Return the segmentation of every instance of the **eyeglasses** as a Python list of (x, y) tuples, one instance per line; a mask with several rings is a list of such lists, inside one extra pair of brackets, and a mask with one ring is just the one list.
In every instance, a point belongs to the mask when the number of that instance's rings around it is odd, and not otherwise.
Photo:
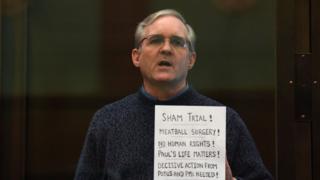
[[(162, 46), (165, 42), (165, 38), (166, 39), (163, 35), (155, 34), (156, 35), (151, 35), (147, 36), (141, 40), (138, 44), (138, 48), (140, 47), (144, 40), (145, 42), (146, 40), (146, 45), (152, 47), (158, 47)], [(169, 37), (169, 40), (171, 47), (178, 49), (181, 48), (187, 48), (188, 46), (189, 41), (188, 41), (182, 37), (178, 36), (173, 36)]]

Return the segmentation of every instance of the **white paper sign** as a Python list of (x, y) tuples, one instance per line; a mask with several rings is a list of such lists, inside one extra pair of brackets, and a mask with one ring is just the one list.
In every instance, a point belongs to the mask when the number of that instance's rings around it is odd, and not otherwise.
[(157, 105), (155, 108), (155, 120), (154, 167), (154, 180), (206, 180), (210, 179), (219, 180), (225, 180), (225, 165), (226, 143), (226, 107), (204, 106), (171, 106)]

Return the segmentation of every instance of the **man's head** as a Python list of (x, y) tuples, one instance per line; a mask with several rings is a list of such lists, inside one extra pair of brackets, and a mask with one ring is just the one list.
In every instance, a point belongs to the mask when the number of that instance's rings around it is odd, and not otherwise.
[(173, 10), (162, 10), (147, 16), (138, 26), (135, 35), (135, 44), (136, 48), (132, 50), (132, 61), (134, 65), (140, 69), (143, 79), (144, 86), (147, 88), (156, 88), (169, 87), (175, 89), (180, 89), (186, 85), (186, 80), (188, 72), (194, 65), (196, 58), (196, 54), (194, 50), (195, 35), (191, 27), (186, 22), (182, 16), (177, 12)]
[(196, 37), (194, 32), (191, 26), (188, 24), (187, 23), (183, 16), (178, 12), (172, 9), (164, 9), (151, 14), (145, 18), (142, 22), (139, 23), (136, 29), (135, 36), (135, 47), (138, 48), (139, 48), (139, 44), (141, 40), (145, 37), (146, 33), (145, 31), (145, 27), (149, 26), (151, 24), (159, 18), (165, 16), (171, 16), (175, 17), (181, 21), (185, 26), (187, 30), (187, 40), (189, 41), (190, 45), (190, 51), (195, 51), (195, 45)]

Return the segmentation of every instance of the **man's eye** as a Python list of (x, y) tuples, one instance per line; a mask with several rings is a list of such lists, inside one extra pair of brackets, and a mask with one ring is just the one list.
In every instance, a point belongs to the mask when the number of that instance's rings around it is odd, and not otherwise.
[(183, 38), (177, 37), (172, 37), (171, 40), (171, 44), (174, 46), (180, 47), (184, 47), (185, 45), (185, 40)]
[(156, 36), (154, 37), (150, 37), (149, 40), (149, 44), (159, 44), (163, 43), (163, 38), (161, 37)]

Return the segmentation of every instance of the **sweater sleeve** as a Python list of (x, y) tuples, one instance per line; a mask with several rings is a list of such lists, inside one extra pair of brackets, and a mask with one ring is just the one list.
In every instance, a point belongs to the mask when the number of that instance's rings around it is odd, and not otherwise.
[(74, 180), (93, 180), (102, 179), (103, 175), (104, 166), (104, 162), (105, 158), (103, 157), (105, 154), (104, 150), (105, 152), (103, 137), (100, 132), (102, 127), (100, 126), (99, 125), (99, 118), (96, 114), (93, 118), (90, 125), (88, 130), (83, 148), (80, 157), (77, 167)]
[[(229, 153), (228, 153), (228, 157), (229, 163), (231, 167), (233, 175), (237, 180), (249, 180), (253, 179), (266, 180), (272, 180), (273, 178), (264, 165), (262, 160), (255, 145), (254, 141), (248, 130), (246, 126), (238, 114), (234, 112), (228, 120), (229, 128), (232, 132), (228, 134), (231, 140), (229, 146), (226, 146), (231, 148), (232, 153)], [(229, 154), (230, 154), (231, 159), (229, 159)]]

